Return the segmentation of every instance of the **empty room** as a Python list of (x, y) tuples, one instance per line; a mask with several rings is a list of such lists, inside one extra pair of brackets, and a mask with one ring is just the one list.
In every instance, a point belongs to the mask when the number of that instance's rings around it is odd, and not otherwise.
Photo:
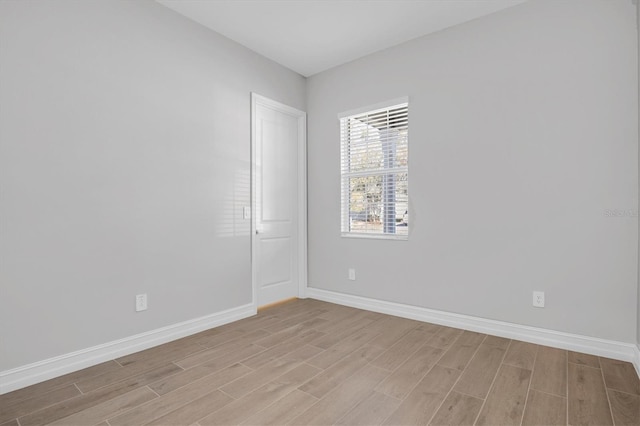
[(639, 11), (638, 0), (0, 0), (0, 426), (81, 425), (640, 425), (639, 134)]

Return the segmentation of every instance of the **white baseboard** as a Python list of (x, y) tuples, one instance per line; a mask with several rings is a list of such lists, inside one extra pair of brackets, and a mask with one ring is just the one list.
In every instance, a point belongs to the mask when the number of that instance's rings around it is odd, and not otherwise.
[(242, 306), (146, 332), (45, 360), (0, 372), (0, 394), (2, 394), (85, 368), (152, 347), (251, 316), (256, 314), (256, 308), (252, 303)]
[(411, 319), (483, 333), (538, 344), (631, 362), (633, 363), (640, 377), (640, 347), (635, 344), (608, 340), (522, 325), (441, 311), (420, 307), (334, 292), (315, 288), (307, 288), (307, 297), (338, 304)]

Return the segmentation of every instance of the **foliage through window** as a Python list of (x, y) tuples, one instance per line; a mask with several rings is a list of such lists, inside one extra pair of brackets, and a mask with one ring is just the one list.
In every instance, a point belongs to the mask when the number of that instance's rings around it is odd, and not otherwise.
[(409, 225), (408, 208), (408, 103), (404, 100), (390, 103), (384, 107), (361, 113), (340, 116), (341, 140), (342, 226), (342, 236), (369, 236), (407, 238)]

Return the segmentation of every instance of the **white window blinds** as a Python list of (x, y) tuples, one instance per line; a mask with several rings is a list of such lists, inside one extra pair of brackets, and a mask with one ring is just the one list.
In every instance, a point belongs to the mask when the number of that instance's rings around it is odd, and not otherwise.
[(408, 210), (408, 105), (406, 101), (364, 112), (340, 117), (341, 140), (342, 224), (342, 236), (370, 236), (407, 238), (409, 225)]

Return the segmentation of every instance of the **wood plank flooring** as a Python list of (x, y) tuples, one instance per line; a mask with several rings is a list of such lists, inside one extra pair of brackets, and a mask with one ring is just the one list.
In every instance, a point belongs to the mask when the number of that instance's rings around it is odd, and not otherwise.
[(111, 361), (0, 396), (0, 426), (81, 425), (119, 426), (134, 425), (362, 425), (640, 425), (640, 381), (630, 363), (562, 350), (345, 307), (309, 299), (292, 301), (265, 309), (256, 316)]

